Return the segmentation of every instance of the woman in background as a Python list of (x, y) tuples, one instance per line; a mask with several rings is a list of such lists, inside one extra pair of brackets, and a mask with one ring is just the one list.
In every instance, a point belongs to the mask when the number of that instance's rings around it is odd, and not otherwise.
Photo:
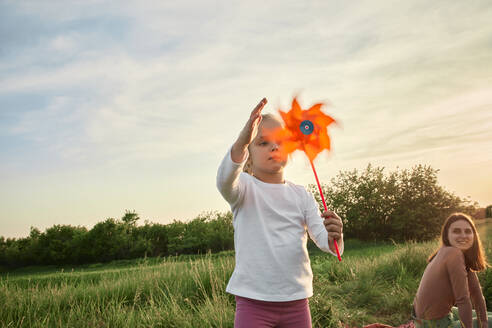
[(416, 327), (448, 327), (483, 328), (492, 327), (492, 313), (487, 313), (485, 301), (476, 272), (484, 270), (488, 267), (481, 242), (475, 226), (470, 217), (462, 213), (454, 213), (447, 218), (442, 228), (441, 235), (441, 246), (430, 256), (414, 300), (413, 318)]

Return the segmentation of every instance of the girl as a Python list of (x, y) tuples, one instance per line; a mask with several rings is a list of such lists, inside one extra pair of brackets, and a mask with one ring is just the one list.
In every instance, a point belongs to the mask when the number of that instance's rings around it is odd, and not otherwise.
[[(430, 256), (414, 301), (414, 311), (413, 316), (416, 327), (458, 327), (463, 326), (467, 328), (476, 327), (492, 327), (492, 314), (486, 312), (486, 305), (476, 273), (487, 268), (487, 264), (480, 239), (474, 224), (470, 217), (462, 213), (455, 213), (447, 218), (442, 228), (441, 235), (441, 246)], [(472, 303), (478, 315), (478, 320), (472, 310)]]
[(311, 319), (308, 300), (312, 295), (312, 274), (307, 248), (307, 231), (319, 248), (336, 256), (333, 240), (338, 242), (341, 254), (343, 249), (342, 221), (334, 212), (326, 211), (321, 215), (314, 197), (304, 187), (284, 180), (283, 171), (287, 160), (279, 156), (278, 145), (266, 138), (268, 132), (282, 125), (273, 115), (261, 115), (262, 110), (267, 101), (264, 97), (253, 111), (235, 143), (230, 148), (218, 169), (217, 186), (222, 195), (230, 205), (233, 215), (235, 254), (235, 268), (225, 291), (235, 295), (236, 303), (235, 328), (252, 327), (258, 328), (269, 327), (311, 327)]

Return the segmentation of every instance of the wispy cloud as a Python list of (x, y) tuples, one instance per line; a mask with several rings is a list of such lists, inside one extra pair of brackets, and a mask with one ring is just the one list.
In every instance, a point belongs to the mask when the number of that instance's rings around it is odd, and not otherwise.
[[(212, 181), (218, 160), (239, 132), (250, 110), (262, 96), (270, 99), (266, 112), (288, 107), (293, 92), (297, 92), (304, 105), (317, 101), (329, 101), (335, 105), (327, 110), (341, 122), (341, 128), (334, 131), (334, 146), (337, 160), (349, 165), (371, 161), (397, 160), (407, 163), (424, 160), (429, 153), (443, 151), (461, 154), (463, 149), (491, 147), (492, 25), (492, 4), (488, 1), (459, 2), (414, 0), (382, 2), (360, 1), (347, 3), (257, 2), (168, 2), (116, 3), (108, 1), (59, 2), (5, 1), (0, 4), (0, 139), (5, 146), (0, 151), (2, 176), (13, 178), (29, 169), (34, 174), (55, 174), (61, 168), (71, 171), (92, 167), (95, 180), (103, 170), (127, 170), (143, 163), (157, 167), (164, 164), (175, 171), (168, 176), (193, 175)], [(180, 161), (187, 157), (207, 159), (201, 164), (184, 167)], [(216, 194), (212, 183), (203, 190), (210, 194)], [(209, 204), (223, 204), (218, 194)], [(197, 211), (205, 205), (197, 203), (189, 211)], [(33, 157), (39, 158), (36, 169), (31, 163)]]

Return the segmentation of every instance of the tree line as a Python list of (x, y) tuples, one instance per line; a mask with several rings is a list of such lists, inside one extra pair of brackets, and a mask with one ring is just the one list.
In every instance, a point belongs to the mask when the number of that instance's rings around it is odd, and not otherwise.
[(120, 219), (109, 218), (96, 224), (89, 230), (84, 227), (67, 225), (55, 225), (42, 232), (32, 226), (29, 237), (16, 239), (0, 237), (0, 266), (17, 267), (29, 265), (64, 264), (80, 264), (112, 261), (122, 259), (216, 252), (233, 249), (233, 239), (232, 216), (231, 212), (222, 213), (214, 212), (204, 213), (189, 222), (184, 222), (176, 220), (166, 225), (146, 222), (141, 226), (137, 226), (137, 221), (141, 218), (134, 212), (126, 211), (125, 215)]
[[(78, 264), (104, 262), (121, 259), (215, 252), (233, 249), (234, 242), (231, 212), (210, 212), (201, 214), (189, 222), (175, 221), (166, 225), (147, 222), (139, 227), (136, 222), (141, 218), (133, 211), (126, 211), (121, 219), (110, 218), (98, 223), (90, 230), (84, 227), (67, 225), (54, 225), (43, 232), (32, 226), (29, 236), (24, 238), (5, 238), (0, 236), (0, 266), (11, 267), (47, 264)], [(418, 165), (411, 169), (397, 170), (386, 173), (384, 168), (368, 165), (365, 170), (342, 171), (328, 183), (321, 186), (328, 206), (344, 219), (344, 238), (355, 238), (363, 240), (425, 241), (436, 237), (445, 218), (451, 213), (457, 211), (473, 214), (478, 204), (467, 199), (463, 199), (447, 191), (437, 183), (437, 170), (427, 166)], [(322, 210), (323, 207), (316, 185), (309, 185), (308, 188), (315, 196)]]

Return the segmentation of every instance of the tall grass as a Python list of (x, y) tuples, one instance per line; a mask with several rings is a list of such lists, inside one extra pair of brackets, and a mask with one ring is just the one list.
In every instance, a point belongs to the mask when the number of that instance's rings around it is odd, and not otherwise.
[(435, 243), (417, 244), (412, 243), (395, 246), (394, 251), (383, 256), (377, 256), (357, 257), (345, 256), (344, 261), (335, 265), (326, 260), (313, 264), (314, 286), (316, 293), (312, 299), (311, 307), (314, 319), (319, 327), (337, 326), (340, 321), (349, 326), (360, 326), (375, 322), (382, 322), (392, 325), (398, 325), (409, 321), (412, 302), (422, 274), (426, 265), (425, 258), (435, 246)]
[(210, 326), (225, 327), (234, 317), (233, 298), (225, 293), (225, 283), (232, 272), (234, 264), (232, 256), (215, 259), (205, 256), (196, 260), (181, 262), (173, 260), (165, 260), (156, 265), (143, 264), (133, 268), (104, 270), (99, 272), (83, 272), (55, 273), (36, 278), (26, 277), (4, 278), (0, 281), (0, 320), (5, 326), (46, 327), (169, 327), (183, 327)]
[[(207, 255), (182, 258), (152, 259), (98, 266), (52, 271), (45, 268), (43, 273), (35, 273), (32, 268), (24, 273), (4, 275), (0, 278), (0, 323), (2, 327), (233, 327), (235, 305), (233, 296), (225, 293), (225, 287), (234, 267), (234, 259), (232, 251), (216, 255)], [(426, 264), (426, 258), (437, 246), (437, 242), (421, 243), (409, 243), (400, 245), (384, 244), (368, 244), (346, 241), (346, 249), (342, 262), (338, 263), (335, 257), (328, 254), (316, 252), (310, 257), (314, 275), (314, 296), (309, 299), (314, 327), (360, 326), (375, 322), (380, 322), (396, 326), (409, 321), (411, 304)], [(485, 240), (485, 247), (490, 258), (491, 240)]]

